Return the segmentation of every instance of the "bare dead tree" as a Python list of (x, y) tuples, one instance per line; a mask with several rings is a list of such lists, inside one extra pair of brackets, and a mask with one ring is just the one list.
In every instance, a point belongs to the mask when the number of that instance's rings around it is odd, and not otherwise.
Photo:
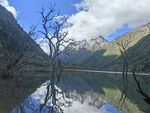
[(143, 96), (143, 100), (149, 105), (150, 105), (150, 96), (143, 90), (140, 82), (137, 78), (137, 74), (135, 72), (135, 68), (132, 73), (137, 86), (137, 89), (135, 90), (139, 91), (137, 92)]
[[(62, 68), (61, 62), (59, 58), (60, 54), (65, 53), (67, 53), (68, 48), (70, 45), (69, 43), (73, 42), (75, 40), (70, 39), (66, 39), (66, 37), (68, 34), (68, 32), (62, 30), (66, 27), (67, 23), (67, 18), (65, 17), (60, 17), (59, 14), (56, 13), (55, 9), (55, 5), (50, 5), (50, 6), (47, 12), (46, 11), (43, 7), (41, 12), (40, 12), (42, 19), (42, 23), (43, 31), (38, 31), (45, 37), (42, 39), (46, 39), (48, 41), (49, 49), (49, 58), (51, 66), (51, 73), (52, 73), (50, 78), (50, 82), (47, 86), (47, 93), (45, 97), (45, 100), (43, 104), (41, 104), (40, 112), (42, 112), (42, 110), (46, 105), (48, 108), (47, 104), (50, 99), (52, 104), (52, 105), (50, 109), (50, 113), (52, 113), (56, 110), (60, 112), (63, 112), (61, 108), (61, 106), (65, 106), (65, 104), (58, 101), (62, 98), (65, 99), (64, 97), (64, 93), (63, 91), (59, 91), (56, 87), (57, 84), (61, 76)], [(58, 94), (62, 94), (62, 96), (58, 98)], [(68, 45), (65, 44), (68, 43)]]
[(118, 41), (117, 44), (120, 48), (119, 49), (119, 50), (121, 54), (121, 56), (123, 60), (123, 72), (122, 70), (123, 74), (123, 77), (124, 75), (127, 79), (128, 69), (128, 56), (127, 51), (128, 47), (131, 42), (131, 41), (126, 40), (128, 41), (124, 42), (123, 41), (119, 43)]
[(122, 75), (123, 81), (124, 90), (120, 99), (120, 102), (123, 101), (121, 105), (121, 108), (124, 103), (125, 103), (126, 95), (128, 87), (128, 76), (127, 78), (128, 72), (128, 64), (129, 66), (128, 59), (128, 55), (127, 51), (128, 47), (131, 42), (132, 41), (126, 40), (128, 41), (123, 42), (125, 41), (117, 42), (117, 45), (120, 47), (118, 48), (121, 54), (121, 57), (123, 61), (122, 71)]
[[(120, 100), (120, 101), (123, 100), (123, 102), (121, 106), (125, 103), (126, 96), (126, 92), (128, 87), (127, 83), (128, 85), (127, 81), (128, 77), (127, 78), (128, 72), (128, 66), (129, 64), (128, 59), (129, 59), (127, 51), (128, 45), (132, 42), (127, 40), (126, 42), (117, 43), (117, 46), (118, 44), (121, 48), (119, 50), (121, 54), (123, 61), (123, 82), (124, 90), (122, 94), (122, 96)], [(137, 84), (137, 89), (135, 90), (139, 91), (137, 92), (143, 96), (143, 100), (149, 105), (150, 105), (150, 97), (142, 88), (140, 82), (137, 78), (137, 74), (135, 72), (136, 68), (135, 70), (135, 65), (134, 68), (132, 72), (133, 76), (134, 79), (136, 84)]]

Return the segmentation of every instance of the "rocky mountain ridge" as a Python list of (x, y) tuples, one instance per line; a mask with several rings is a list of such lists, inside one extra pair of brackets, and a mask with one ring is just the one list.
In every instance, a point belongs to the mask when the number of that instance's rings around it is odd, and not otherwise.
[(126, 48), (128, 53), (129, 59), (129, 70), (132, 71), (133, 67), (137, 66), (136, 67), (139, 71), (146, 72), (150, 71), (150, 59), (149, 55), (150, 51), (150, 23), (146, 23), (148, 24), (145, 24), (135, 28), (132, 30), (118, 37), (112, 41), (108, 43), (108, 42), (101, 47), (97, 49), (94, 51), (90, 51), (90, 49), (84, 49), (81, 51), (80, 49), (80, 52), (75, 52), (70, 56), (72, 57), (66, 57), (65, 61), (69, 63), (71, 63), (79, 65), (85, 68), (101, 70), (112, 70), (121, 71), (122, 69), (122, 62), (121, 54), (119, 50), (120, 46), (116, 43), (123, 43), (130, 42)]
[(81, 41), (77, 41), (73, 43), (75, 44), (71, 47), (75, 50), (78, 50), (82, 48), (84, 48), (88, 50), (95, 51), (102, 47), (108, 43), (108, 41), (101, 36), (98, 37), (94, 39), (90, 39), (92, 40), (88, 41), (85, 39)]
[(69, 56), (64, 54), (63, 53), (60, 57), (63, 62), (73, 63), (77, 63), (80, 64), (80, 62), (91, 56), (93, 53), (94, 52), (101, 48), (109, 42), (101, 36), (98, 37), (94, 39), (89, 40), (91, 41), (83, 40), (81, 41), (77, 41), (72, 44), (71, 43), (70, 50), (68, 52)]

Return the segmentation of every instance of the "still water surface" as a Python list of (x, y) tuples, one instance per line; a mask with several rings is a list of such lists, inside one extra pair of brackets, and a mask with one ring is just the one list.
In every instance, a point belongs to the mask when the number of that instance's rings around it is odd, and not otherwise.
[[(58, 85), (56, 86), (58, 90), (64, 91), (65, 97), (66, 100), (70, 102), (67, 107), (63, 106), (61, 107), (64, 112), (65, 113), (135, 113), (150, 112), (150, 108), (149, 107), (144, 101), (141, 96), (136, 90), (137, 87), (134, 80), (132, 76), (128, 76), (128, 88), (125, 95), (126, 99), (125, 100), (121, 100), (122, 92), (124, 92), (124, 87), (122, 83), (122, 77), (121, 75), (97, 73), (75, 72), (66, 72), (62, 74), (64, 75)], [(44, 101), (45, 97), (47, 93), (47, 84), (51, 81), (42, 79), (41, 84), (39, 84), (40, 78), (36, 81), (32, 80), (29, 83), (26, 87), (22, 88), (22, 86), (18, 87), (14, 87), (13, 85), (9, 86), (9, 84), (7, 84), (1, 83), (1, 92), (0, 99), (2, 100), (0, 103), (0, 107), (1, 113), (5, 113), (9, 112), (14, 113), (38, 113), (40, 108), (40, 106)], [(150, 91), (150, 87), (149, 89), (150, 83), (149, 84), (150, 77), (148, 76), (139, 76), (138, 78), (141, 82), (144, 90), (149, 93)], [(44, 108), (41, 112), (42, 113), (48, 113), (49, 109), (51, 106), (51, 100), (49, 100)], [(59, 99), (60, 103), (65, 103), (63, 99)], [(56, 96), (61, 96), (61, 93)], [(35, 86), (36, 82), (38, 82), (37, 85), (36, 84)], [(32, 86), (36, 87), (38, 88), (32, 88), (34, 87)]]

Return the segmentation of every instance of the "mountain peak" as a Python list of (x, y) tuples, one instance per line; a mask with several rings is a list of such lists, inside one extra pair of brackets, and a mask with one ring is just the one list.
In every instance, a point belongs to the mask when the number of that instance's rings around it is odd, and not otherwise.
[(78, 50), (82, 48), (84, 48), (90, 50), (95, 51), (100, 48), (104, 46), (104, 45), (108, 43), (108, 41), (101, 36), (96, 37), (98, 38), (92, 39), (88, 42), (87, 41), (86, 39), (85, 39), (81, 41), (76, 41), (74, 44), (73, 49)]
[(82, 48), (87, 48), (88, 47), (88, 43), (86, 39), (85, 39), (81, 41), (78, 41), (74, 42), (73, 47), (72, 48), (76, 50), (78, 50)]
[(89, 43), (89, 47), (88, 48), (93, 51), (95, 51), (100, 48), (104, 46), (104, 45), (108, 43), (108, 41), (101, 36), (96, 37), (98, 38), (92, 39), (91, 39)]

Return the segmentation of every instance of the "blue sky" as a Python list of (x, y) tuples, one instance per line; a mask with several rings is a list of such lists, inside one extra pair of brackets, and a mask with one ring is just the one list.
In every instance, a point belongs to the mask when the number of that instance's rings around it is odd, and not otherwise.
[(121, 27), (122, 28), (116, 29), (116, 31), (110, 34), (107, 34), (109, 35), (105, 38), (109, 41), (111, 41), (117, 37), (120, 36), (125, 33), (133, 29), (131, 28), (133, 27), (130, 27), (126, 24)]
[(82, 40), (85, 39), (90, 40), (91, 38), (95, 38), (101, 35), (109, 41), (113, 40), (115, 38), (136, 27), (146, 23), (150, 21), (150, 10), (149, 3), (150, 5), (150, 0), (131, 0), (133, 1), (127, 0), (74, 0), (7, 0), (0, 0), (0, 4), (4, 6), (15, 15), (17, 15), (16, 17), (23, 28), (27, 31), (30, 27), (30, 26), (34, 24), (34, 25), (38, 23), (40, 19), (40, 15), (39, 13), (42, 6), (48, 6), (49, 2), (54, 3), (55, 1), (56, 6), (56, 10), (59, 10), (61, 15), (68, 15), (69, 17), (68, 22), (73, 26), (71, 26), (67, 29), (69, 32), (68, 37), (74, 38), (78, 40)]
[(71, 15), (76, 13), (77, 11), (74, 5), (75, 4), (80, 2), (80, 0), (8, 0), (9, 4), (15, 8), (17, 12), (17, 16), (16, 18), (24, 29), (27, 30), (28, 30), (30, 26), (34, 24), (35, 25), (39, 22), (40, 18), (40, 16), (39, 12), (41, 11), (41, 7), (44, 6), (46, 8), (48, 7), (49, 3), (54, 4), (54, 3), (56, 4), (56, 8), (54, 8), (58, 11), (60, 11), (60, 15), (66, 15), (71, 16)]

